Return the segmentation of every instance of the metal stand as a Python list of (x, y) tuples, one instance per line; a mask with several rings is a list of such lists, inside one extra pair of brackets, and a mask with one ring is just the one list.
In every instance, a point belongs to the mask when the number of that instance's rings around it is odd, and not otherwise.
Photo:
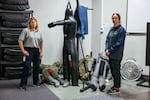
[(90, 88), (94, 91), (96, 91), (97, 87), (93, 86), (95, 85), (87, 84), (87, 86), (85, 88), (84, 85), (82, 89), (80, 89), (80, 92), (83, 92), (89, 89)]
[[(136, 84), (138, 86), (146, 87), (150, 88), (150, 65), (149, 67), (149, 81), (143, 80)], [(143, 83), (148, 82), (148, 85), (147, 85)]]

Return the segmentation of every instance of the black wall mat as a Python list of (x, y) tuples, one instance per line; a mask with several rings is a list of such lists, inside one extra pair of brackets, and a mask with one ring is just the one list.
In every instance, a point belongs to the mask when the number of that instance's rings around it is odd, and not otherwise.
[(147, 29), (146, 42), (146, 65), (149, 66), (150, 66), (150, 22), (148, 23), (147, 24)]

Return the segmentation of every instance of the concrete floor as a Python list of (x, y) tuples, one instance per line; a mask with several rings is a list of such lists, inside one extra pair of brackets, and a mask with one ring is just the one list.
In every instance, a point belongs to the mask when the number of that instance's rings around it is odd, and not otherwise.
[(60, 98), (60, 100), (150, 100), (150, 88), (138, 86), (136, 85), (137, 83), (137, 81), (134, 81), (122, 80), (122, 86), (120, 90), (121, 90), (121, 93), (118, 95), (108, 95), (106, 92), (107, 88), (108, 90), (112, 85), (112, 80), (107, 83), (106, 84), (106, 89), (105, 88), (104, 92), (100, 92), (98, 88), (94, 93), (91, 89), (89, 89), (87, 90), (81, 93), (80, 94), (80, 89), (83, 87), (82, 82), (79, 82), (79, 86), (69, 86), (64, 88), (61, 86), (57, 88), (53, 87), (55, 86), (50, 85), (46, 85), (54, 94)]

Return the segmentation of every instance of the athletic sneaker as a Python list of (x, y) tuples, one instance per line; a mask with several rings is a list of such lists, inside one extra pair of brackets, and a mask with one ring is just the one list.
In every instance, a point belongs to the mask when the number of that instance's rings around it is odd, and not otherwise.
[(119, 94), (120, 93), (120, 89), (115, 87), (110, 88), (107, 92), (109, 94)]
[(32, 84), (33, 87), (40, 87), (40, 84)]
[(25, 91), (26, 91), (26, 86), (19, 86), (19, 89)]
[(58, 80), (62, 86), (65, 82), (66, 81), (60, 78), (58, 78)]
[(70, 85), (70, 82), (66, 80), (63, 85), (63, 87), (66, 87)]
[(59, 87), (60, 86), (60, 82), (56, 80), (53, 80), (54, 84), (55, 87)]

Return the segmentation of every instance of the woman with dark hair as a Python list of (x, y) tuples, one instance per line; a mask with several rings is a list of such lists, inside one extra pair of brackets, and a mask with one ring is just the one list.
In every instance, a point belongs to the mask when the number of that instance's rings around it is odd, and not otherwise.
[(121, 79), (120, 68), (123, 55), (124, 47), (125, 39), (126, 35), (126, 31), (122, 25), (121, 24), (121, 17), (119, 13), (113, 13), (112, 16), (113, 27), (110, 29), (106, 38), (105, 51), (106, 56), (110, 57), (109, 58), (109, 62), (111, 71), (113, 78), (114, 85), (112, 86), (110, 90), (106, 91), (111, 94), (115, 94), (120, 93), (120, 89), (119, 89), (121, 86)]
[(27, 82), (29, 74), (29, 70), (31, 69), (31, 62), (33, 62), (33, 85), (38, 86), (39, 86), (38, 80), (39, 78), (39, 73), (40, 59), (42, 58), (43, 54), (43, 40), (41, 32), (39, 32), (38, 23), (36, 18), (33, 17), (29, 19), (28, 24), (28, 28), (23, 29), (23, 30), (20, 35), (18, 40), (19, 46), (24, 56), (23, 59), (23, 64), (24, 66), (21, 80), (20, 85), (20, 89), (22, 89), (26, 90)]

